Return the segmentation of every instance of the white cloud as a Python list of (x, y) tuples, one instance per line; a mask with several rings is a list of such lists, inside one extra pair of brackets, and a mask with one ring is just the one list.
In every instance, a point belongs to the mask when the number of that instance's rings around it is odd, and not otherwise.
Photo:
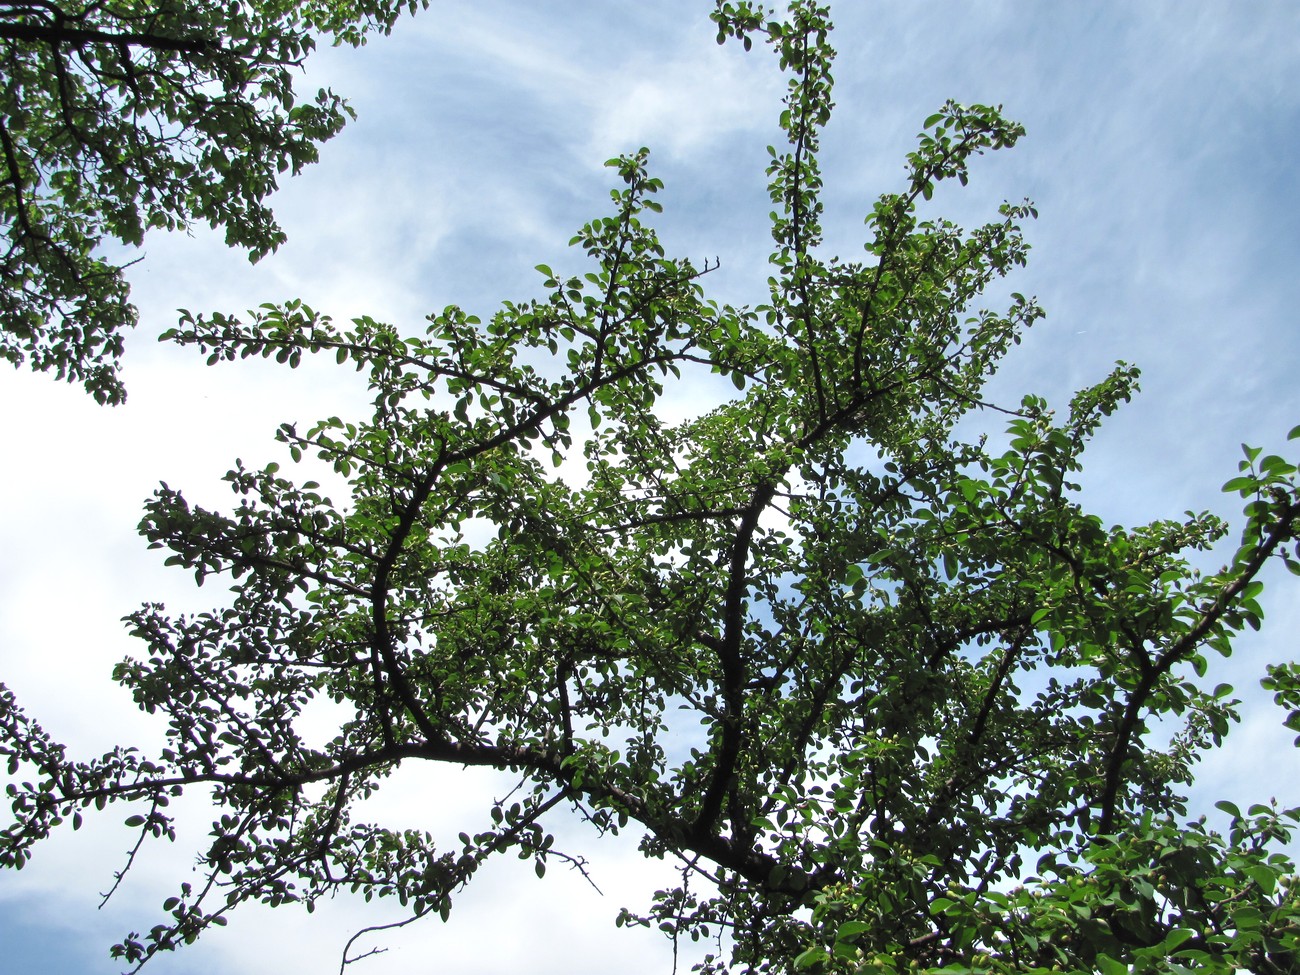
[(593, 154), (629, 151), (640, 145), (652, 147), (652, 151), (683, 159), (712, 154), (741, 135), (773, 139), (778, 135), (770, 107), (778, 102), (784, 87), (781, 79), (762, 58), (740, 57), (735, 47), (702, 46), (696, 43), (688, 51), (657, 63), (637, 58), (615, 76), (605, 78), (594, 110), (590, 142)]

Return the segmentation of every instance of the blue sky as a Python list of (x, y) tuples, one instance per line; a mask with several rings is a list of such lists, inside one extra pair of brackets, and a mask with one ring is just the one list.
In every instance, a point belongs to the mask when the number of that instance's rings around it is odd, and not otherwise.
[[(332, 84), (361, 115), (275, 202), (290, 243), (256, 267), (208, 233), (150, 237), (132, 279), (143, 323), (127, 344), (128, 405), (110, 412), (47, 377), (0, 373), (6, 467), (0, 501), (11, 516), (0, 525), (0, 676), (57, 736), (93, 755), (122, 740), (149, 742), (158, 732), (107, 679), (113, 663), (134, 650), (117, 619), (145, 600), (203, 609), (220, 593), (194, 590), (133, 533), (142, 502), (162, 479), (200, 503), (225, 504), (220, 477), (235, 461), (283, 460), (271, 438), (279, 422), (363, 413), (366, 390), (351, 371), (309, 367), (294, 373), (256, 363), (208, 370), (198, 355), (152, 342), (182, 308), (232, 311), (296, 296), (342, 320), (363, 313), (417, 331), (425, 314), (453, 301), (481, 314), (539, 291), (536, 263), (565, 267), (569, 236), (608, 203), (607, 158), (646, 144), (665, 187), (660, 230), (669, 252), (723, 263), (705, 282), (720, 301), (761, 303), (768, 249), (764, 146), (775, 141), (782, 82), (766, 54), (715, 45), (707, 1), (436, 4), (363, 50), (319, 51), (302, 88)], [(994, 381), (1004, 401), (1032, 391), (1059, 403), (1123, 358), (1144, 368), (1143, 394), (1104, 427), (1087, 459), (1086, 502), (1107, 521), (1134, 523), (1206, 507), (1231, 517), (1239, 506), (1217, 490), (1234, 472), (1243, 440), (1276, 450), (1299, 419), (1300, 179), (1300, 8), (1290, 3), (971, 3), (880, 0), (838, 4), (836, 114), (824, 138), (828, 252), (860, 255), (863, 216), (878, 193), (896, 188), (920, 122), (947, 99), (1000, 104), (1029, 130), (1019, 147), (978, 161), (969, 188), (936, 194), (936, 211), (969, 225), (988, 218), (1003, 199), (1033, 198), (1042, 216), (1027, 230), (1031, 263), (1008, 286), (1037, 296), (1049, 313)], [(641, 907), (671, 876), (624, 844), (584, 843), (604, 898), (562, 872), (536, 882), (528, 864), (504, 863), (478, 879), (445, 926), (433, 922), (390, 938), (391, 951), (352, 970), (373, 973), (667, 973), (672, 952), (657, 935), (614, 930), (619, 906)], [(24, 872), (0, 877), (0, 941), (8, 971), (114, 973), (105, 948), (128, 930), (150, 927), (206, 831), (200, 802), (184, 814), (192, 842), (153, 848), (105, 911), (95, 907), (132, 839), (106, 819), (51, 843)], [(1275, 576), (1264, 633), (1242, 642), (1222, 673), (1251, 704), (1223, 752), (1206, 760), (1196, 799), (1299, 801), (1300, 763), (1277, 713), (1254, 685), (1266, 661), (1296, 658), (1297, 589)], [(342, 900), (317, 913), (251, 910), (189, 951), (151, 963), (153, 973), (240, 975), (333, 970), (348, 933), (388, 916)], [(460, 816), (480, 814), (498, 783), (486, 775), (447, 771), (421, 776), (384, 796), (384, 810), (402, 824), (460, 829)]]

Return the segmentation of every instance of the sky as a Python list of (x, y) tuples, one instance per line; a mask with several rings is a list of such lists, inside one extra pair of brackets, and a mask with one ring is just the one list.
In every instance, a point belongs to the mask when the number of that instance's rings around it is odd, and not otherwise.
[[(127, 405), (110, 410), (46, 376), (0, 370), (3, 464), (0, 534), (0, 681), (73, 753), (97, 755), (118, 742), (156, 742), (159, 730), (109, 678), (112, 665), (135, 650), (118, 620), (144, 601), (206, 610), (221, 594), (162, 564), (135, 533), (142, 503), (162, 480), (204, 505), (228, 503), (220, 477), (235, 462), (287, 461), (271, 436), (280, 422), (365, 414), (364, 377), (321, 364), (292, 372), (262, 362), (207, 368), (199, 354), (154, 342), (181, 309), (230, 312), (296, 297), (342, 321), (363, 313), (417, 332), (425, 315), (453, 302), (479, 314), (541, 292), (536, 263), (565, 267), (569, 237), (608, 205), (607, 158), (648, 145), (666, 213), (656, 222), (668, 253), (722, 262), (705, 282), (717, 300), (762, 303), (768, 249), (765, 147), (775, 141), (783, 84), (769, 55), (716, 44), (707, 0), (435, 3), (360, 51), (324, 49), (313, 57), (300, 91), (327, 84), (349, 99), (360, 118), (323, 149), (320, 163), (287, 183), (273, 201), (290, 242), (256, 266), (208, 231), (149, 237), (130, 275), (142, 325), (127, 339)], [(900, 187), (903, 161), (923, 120), (948, 99), (1001, 105), (1029, 131), (1018, 147), (977, 161), (969, 187), (936, 193), (935, 211), (969, 226), (992, 217), (1001, 200), (1034, 199), (1041, 217), (1025, 230), (1034, 251), (1009, 287), (1037, 297), (1049, 314), (1006, 363), (990, 390), (1009, 404), (1031, 391), (1059, 405), (1122, 359), (1143, 367), (1143, 393), (1104, 426), (1085, 460), (1084, 503), (1109, 523), (1137, 523), (1203, 508), (1238, 517), (1240, 501), (1218, 490), (1236, 471), (1243, 441), (1285, 453), (1285, 433), (1299, 422), (1300, 180), (1300, 7), (1288, 2), (1089, 2), (879, 0), (835, 5), (836, 112), (823, 140), (827, 252), (860, 256), (863, 217), (878, 194)], [(632, 837), (579, 843), (603, 895), (563, 870), (536, 881), (529, 863), (503, 862), (488, 869), (457, 902), (449, 923), (427, 922), (386, 938), (389, 950), (349, 970), (372, 975), (531, 973), (667, 975), (673, 948), (655, 932), (615, 930), (618, 907), (642, 908), (674, 874), (638, 857)], [(160, 903), (188, 873), (207, 827), (201, 800), (182, 808), (183, 842), (151, 847), (106, 908), (96, 908), (133, 839), (113, 811), (49, 842), (23, 872), (0, 876), (0, 972), (108, 975), (107, 945), (160, 919)], [(1199, 812), (1221, 799), (1299, 804), (1300, 755), (1257, 681), (1266, 663), (1297, 658), (1298, 589), (1276, 573), (1264, 598), (1265, 628), (1216, 665), (1247, 704), (1224, 750), (1205, 759), (1193, 799)], [(229, 927), (147, 967), (155, 975), (334, 972), (344, 940), (357, 928), (396, 916), (343, 898), (316, 912), (241, 908)], [(455, 830), (479, 816), (502, 783), (485, 772), (422, 773), (385, 795), (381, 811), (398, 824)], [(699, 951), (683, 946), (683, 971)]]

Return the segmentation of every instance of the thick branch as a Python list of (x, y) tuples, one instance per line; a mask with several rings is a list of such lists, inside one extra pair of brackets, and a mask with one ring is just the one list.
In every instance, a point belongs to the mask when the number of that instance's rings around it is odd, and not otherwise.
[(712, 830), (718, 816), (740, 753), (743, 718), (743, 698), (747, 677), (741, 651), (744, 626), (744, 600), (748, 579), (747, 571), (750, 546), (760, 517), (775, 493), (776, 481), (770, 481), (759, 486), (737, 530), (732, 547), (729, 570), (730, 578), (724, 604), (722, 635), (718, 648), (722, 672), (722, 695), (724, 706), (722, 733), (711, 778), (692, 830), (695, 838)]
[(220, 49), (220, 45), (206, 38), (198, 37), (177, 38), (145, 33), (116, 33), (92, 29), (48, 26), (25, 23), (0, 24), (0, 38), (31, 42), (45, 42), (55, 46), (66, 44), (77, 46), (92, 43), (133, 46), (182, 53), (201, 54)]

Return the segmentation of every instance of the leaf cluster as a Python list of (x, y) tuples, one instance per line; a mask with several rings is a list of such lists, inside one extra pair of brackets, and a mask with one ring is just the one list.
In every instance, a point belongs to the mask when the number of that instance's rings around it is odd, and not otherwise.
[(54, 3), (47, 0), (14, 0), (0, 7), (0, 358), (82, 383), (99, 402), (119, 403), (125, 395), (118, 373), (124, 333), (137, 319), (114, 244), (139, 246), (150, 229), (178, 230), (200, 222), (224, 229), (227, 243), (257, 260), (283, 243), (284, 235), (265, 202), (284, 173), (294, 174), (317, 159), (318, 145), (339, 132), (352, 110), (329, 90), (304, 100), (294, 90), (294, 76), (322, 35), (357, 46), (373, 31), (388, 32), (403, 9), (428, 5), (422, 0), (319, 3), (189, 0)]

